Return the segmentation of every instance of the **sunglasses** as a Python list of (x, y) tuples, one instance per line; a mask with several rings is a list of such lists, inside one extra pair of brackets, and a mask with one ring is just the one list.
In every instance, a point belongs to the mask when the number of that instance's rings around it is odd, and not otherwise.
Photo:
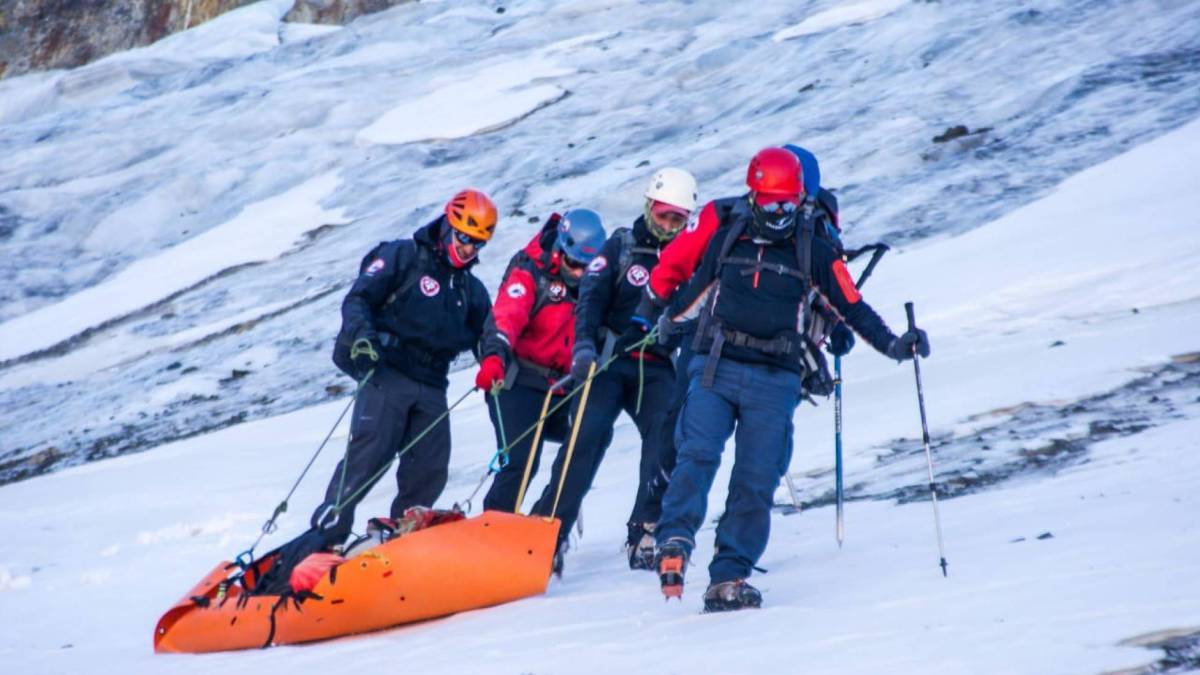
[(454, 238), (463, 246), (474, 246), (477, 250), (482, 248), (487, 245), (487, 241), (474, 238), (458, 230), (452, 230)]
[(587, 263), (574, 259), (563, 253), (560, 258), (562, 264), (574, 270), (579, 270), (586, 267)]

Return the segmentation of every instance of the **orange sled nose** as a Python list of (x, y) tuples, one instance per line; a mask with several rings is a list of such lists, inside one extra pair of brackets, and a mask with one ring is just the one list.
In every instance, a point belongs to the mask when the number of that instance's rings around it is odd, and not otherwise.
[[(560, 521), (490, 510), (479, 516), (411, 533), (368, 550), (335, 567), (312, 587), (315, 595), (298, 603), (270, 595), (246, 597), (240, 584), (227, 583), (232, 565), (221, 563), (159, 620), (153, 636), (156, 652), (210, 652), (305, 642), (370, 631), (498, 604), (544, 593), (548, 582)], [(256, 564), (261, 572), (270, 563), (269, 557)]]

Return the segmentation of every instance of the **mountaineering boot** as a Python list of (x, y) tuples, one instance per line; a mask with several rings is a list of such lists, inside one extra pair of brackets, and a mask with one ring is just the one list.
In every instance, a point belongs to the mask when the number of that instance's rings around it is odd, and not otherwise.
[(568, 540), (564, 539), (559, 542), (552, 560), (552, 572), (557, 578), (561, 579), (563, 572), (565, 554), (569, 549), (569, 545)]
[(389, 541), (395, 535), (399, 525), (398, 521), (387, 517), (378, 517), (369, 519), (366, 530), (366, 535), (370, 538), (378, 540), (379, 544)]
[(628, 556), (629, 568), (633, 570), (654, 570), (655, 544), (654, 535), (655, 523), (631, 523), (629, 527), (629, 536), (626, 543), (626, 551)]
[(659, 575), (661, 587), (665, 599), (676, 598), (681, 598), (684, 584), (684, 575), (688, 560), (688, 553), (684, 540), (670, 539), (657, 549), (654, 566)]
[(750, 608), (760, 608), (762, 603), (761, 593), (754, 587), (741, 578), (735, 580), (710, 584), (705, 593), (704, 600), (705, 612), (713, 612), (732, 611)]

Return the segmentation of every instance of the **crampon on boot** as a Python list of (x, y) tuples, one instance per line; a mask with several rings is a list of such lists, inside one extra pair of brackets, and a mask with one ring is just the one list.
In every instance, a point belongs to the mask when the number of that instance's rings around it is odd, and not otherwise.
[(710, 584), (705, 593), (704, 600), (705, 612), (713, 612), (732, 611), (750, 608), (760, 608), (762, 603), (762, 595), (757, 589), (742, 579)]
[(658, 548), (655, 558), (654, 566), (658, 573), (663, 594), (666, 599), (682, 597), (685, 570), (688, 562), (688, 552), (683, 542), (671, 539)]
[(652, 570), (656, 568), (654, 562), (655, 556), (654, 523), (635, 523), (629, 525), (629, 536), (626, 543), (626, 550), (628, 557), (629, 569), (634, 570)]

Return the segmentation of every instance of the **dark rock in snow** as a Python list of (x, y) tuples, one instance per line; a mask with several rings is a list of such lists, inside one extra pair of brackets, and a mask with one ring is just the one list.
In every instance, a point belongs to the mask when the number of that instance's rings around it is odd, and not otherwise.
[(944, 143), (967, 135), (970, 133), (968, 129), (965, 125), (957, 125), (947, 129), (946, 131), (941, 134), (936, 136), (932, 139), (934, 143)]
[(1053, 534), (1048, 531), (1037, 536), (1037, 540), (1045, 540), (1053, 538)]

